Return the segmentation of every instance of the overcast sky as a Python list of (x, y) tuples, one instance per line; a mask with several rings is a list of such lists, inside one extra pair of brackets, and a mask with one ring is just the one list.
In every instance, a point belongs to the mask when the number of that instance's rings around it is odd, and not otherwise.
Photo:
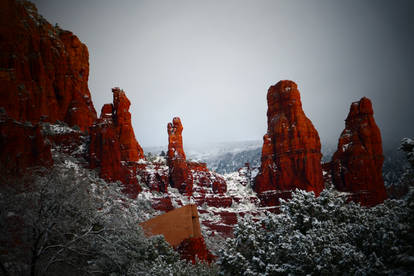
[(193, 144), (228, 141), (261, 140), (266, 131), (267, 88), (282, 79), (291, 79), (298, 84), (305, 113), (311, 119), (323, 142), (336, 143), (351, 103), (365, 96), (371, 98), (377, 123), (385, 141), (396, 141), (405, 136), (414, 136), (414, 1), (347, 0), (343, 1), (324, 0), (280, 1), (243, 0), (225, 1), (195, 0), (135, 1), (73, 0), (69, 1), (39, 0), (35, 2), (40, 13), (51, 23), (72, 31), (88, 46), (90, 58), (89, 86), (98, 116), (103, 104), (112, 102), (111, 88), (117, 86), (125, 90), (131, 102), (132, 121), (137, 139), (142, 146), (155, 146), (168, 144), (166, 125), (175, 116), (180, 116), (184, 127), (183, 135), (184, 143)]

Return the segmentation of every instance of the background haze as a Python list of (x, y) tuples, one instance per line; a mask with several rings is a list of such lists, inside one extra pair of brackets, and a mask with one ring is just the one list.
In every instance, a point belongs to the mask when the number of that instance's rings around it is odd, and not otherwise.
[(90, 75), (89, 86), (98, 115), (103, 104), (112, 102), (111, 88), (117, 86), (125, 90), (131, 102), (132, 121), (137, 139), (142, 146), (155, 146), (168, 144), (166, 126), (173, 116), (182, 117), (184, 145), (226, 141), (261, 140), (266, 131), (267, 88), (282, 79), (292, 79), (299, 85), (304, 110), (315, 126), (323, 142), (336, 144), (351, 103), (367, 95), (373, 102), (375, 118), (387, 143), (395, 142), (406, 136), (414, 136), (414, 52), (414, 1), (407, 0), (385, 1), (373, 0), (255, 1), (251, 0), (225, 1), (111, 1), (73, 0), (69, 1), (37, 0), (36, 4), (40, 13), (50, 22), (72, 31), (88, 46), (90, 57)]

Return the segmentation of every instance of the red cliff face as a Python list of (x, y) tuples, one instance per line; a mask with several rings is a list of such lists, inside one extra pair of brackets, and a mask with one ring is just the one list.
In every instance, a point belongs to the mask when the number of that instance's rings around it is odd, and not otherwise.
[(113, 104), (105, 104), (102, 109), (100, 118), (96, 122), (90, 129), (90, 136), (91, 138), (89, 150), (90, 160), (90, 168), (100, 167), (100, 174), (103, 179), (110, 181), (114, 181), (119, 180), (125, 184), (127, 192), (135, 196), (141, 191), (135, 175), (135, 165), (131, 163), (144, 158), (144, 154), (142, 149), (136, 140), (132, 127), (131, 120), (131, 115), (129, 111), (130, 102), (123, 91), (118, 88), (113, 88)]
[(170, 175), (170, 180), (171, 186), (178, 189), (180, 193), (184, 193), (188, 195), (192, 195), (193, 182), (193, 178), (190, 169), (189, 169), (186, 161), (186, 157), (183, 149), (182, 136), (183, 127), (181, 123), (180, 118), (174, 117), (172, 123), (168, 123), (167, 127), (169, 144), (168, 145), (167, 162), (169, 167)]
[(331, 164), (333, 181), (337, 189), (344, 191), (353, 193), (352, 199), (359, 202), (363, 205), (370, 206), (383, 202), (386, 197), (386, 192), (382, 175), (383, 156), (381, 135), (378, 127), (375, 122), (373, 115), (372, 103), (369, 99), (364, 97), (358, 102), (352, 103), (349, 114), (345, 122), (345, 127), (339, 139), (338, 148), (333, 156)]
[(58, 27), (53, 27), (42, 17), (38, 14), (35, 6), (29, 2), (6, 0), (0, 2), (0, 107), (4, 108), (8, 116), (18, 121), (29, 121), (35, 123), (41, 121), (54, 122), (58, 120), (66, 122), (70, 126), (78, 125), (84, 132), (96, 120), (96, 112), (93, 106), (88, 86), (89, 65), (88, 60), (88, 48), (80, 42), (78, 38), (70, 32), (62, 30)]
[[(317, 195), (323, 190), (323, 181), (321, 163), (321, 148), (319, 136), (311, 121), (306, 116), (303, 112), (299, 93), (296, 83), (287, 80), (279, 82), (275, 85), (269, 88), (267, 96), (268, 106), (267, 116), (268, 118), (268, 130), (264, 137), (262, 152), (260, 172), (256, 178), (254, 188), (261, 196), (262, 202), (266, 205), (274, 205), (278, 204), (277, 197), (281, 197), (284, 192), (293, 190), (297, 188), (309, 191), (314, 191)], [(276, 191), (279, 195), (274, 195), (268, 198), (271, 193), (267, 191)]]
[(0, 176), (19, 176), (24, 174), (27, 168), (37, 166), (46, 167), (50, 167), (53, 163), (50, 144), (46, 143), (42, 134), (40, 125), (33, 125), (29, 122), (21, 123), (7, 117), (3, 111), (0, 115)]

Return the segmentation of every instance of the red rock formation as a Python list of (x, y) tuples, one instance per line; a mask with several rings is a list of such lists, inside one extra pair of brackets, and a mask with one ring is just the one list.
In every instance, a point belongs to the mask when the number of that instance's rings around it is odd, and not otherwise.
[(126, 161), (137, 161), (140, 159), (144, 158), (144, 153), (141, 147), (138, 143), (135, 137), (131, 122), (131, 115), (129, 111), (130, 103), (124, 92), (118, 88), (112, 89), (113, 95), (113, 108), (115, 112), (112, 113), (115, 124), (117, 128), (117, 131), (121, 148), (121, 160)]
[(193, 176), (193, 183), (197, 182), (200, 187), (208, 188), (212, 189), (213, 193), (218, 194), (224, 194), (227, 190), (227, 185), (225, 181), (222, 177), (215, 173), (208, 170), (206, 163), (194, 162), (187, 162), (188, 167), (191, 171)]
[(169, 171), (167, 167), (163, 164), (155, 162), (151, 162), (149, 163), (144, 163), (138, 164), (137, 169), (137, 174), (141, 177), (141, 181), (142, 181), (148, 186), (150, 190), (163, 193), (168, 193), (169, 177)]
[(53, 160), (51, 154), (51, 149), (50, 144), (44, 142), (44, 138), (41, 132), (41, 126), (37, 124), (33, 125), (29, 122), (22, 123), (7, 117), (3, 111), (0, 115), (0, 172), (1, 176), (20, 176), (24, 174), (28, 168), (37, 166), (48, 167), (53, 166)]
[[(267, 94), (268, 108), (267, 114), (268, 120), (268, 128), (267, 132), (264, 136), (264, 141), (262, 150), (261, 165), (260, 171), (255, 180), (254, 190), (261, 196), (266, 196), (265, 205), (274, 205), (278, 204), (278, 197), (277, 193), (267, 191), (290, 191), (297, 188), (309, 191), (314, 191), (317, 196), (323, 190), (323, 182), (321, 164), (321, 147), (318, 134), (312, 123), (303, 112), (299, 93), (296, 83), (286, 80), (278, 82), (276, 85), (270, 87)], [(271, 193), (273, 199), (268, 198)]]
[(187, 162), (189, 169), (193, 171), (200, 172), (209, 172), (208, 167), (207, 169), (207, 164), (202, 162), (194, 162), (188, 161), (190, 162)]
[(193, 178), (190, 169), (189, 169), (186, 161), (186, 157), (183, 149), (182, 136), (183, 127), (181, 123), (180, 118), (174, 117), (172, 123), (168, 123), (167, 128), (169, 139), (168, 137), (169, 142), (168, 146), (167, 161), (169, 167), (170, 173), (170, 180), (171, 186), (178, 189), (180, 193), (184, 193), (188, 195), (192, 195), (193, 182)]
[(172, 211), (174, 208), (171, 201), (171, 198), (168, 196), (164, 197), (158, 198), (153, 198), (151, 204), (152, 208), (153, 208), (160, 211), (167, 212)]
[(196, 259), (203, 262), (211, 263), (215, 260), (215, 256), (208, 250), (203, 237), (200, 237), (196, 238), (188, 238), (183, 241), (175, 248), (180, 254), (181, 258), (190, 261), (194, 264), (196, 263)]
[(90, 168), (101, 167), (100, 176), (104, 179), (110, 181), (119, 180), (126, 185), (126, 191), (135, 197), (141, 190), (136, 177), (136, 164), (132, 163), (144, 158), (143, 150), (138, 143), (135, 138), (131, 123), (131, 116), (129, 112), (130, 103), (124, 92), (118, 88), (112, 88), (114, 105), (109, 104), (105, 104), (102, 109), (100, 118), (97, 121), (90, 129), (90, 136), (91, 138), (89, 150), (90, 160)]
[(6, 110), (8, 116), (19, 121), (29, 121), (33, 123), (42, 121), (54, 122), (58, 120), (66, 122), (71, 126), (77, 125), (83, 130), (87, 130), (96, 118), (96, 112), (93, 106), (88, 86), (89, 65), (88, 60), (88, 48), (80, 42), (78, 38), (70, 32), (62, 30), (58, 27), (53, 27), (42, 17), (38, 14), (36, 8), (32, 3), (25, 1), (4, 0), (0, 2), (0, 106)]
[(386, 192), (382, 175), (383, 156), (380, 130), (376, 124), (373, 115), (372, 103), (369, 99), (364, 97), (358, 102), (352, 103), (349, 114), (345, 122), (345, 127), (339, 139), (338, 148), (333, 156), (331, 164), (333, 181), (337, 189), (344, 191), (353, 193), (352, 199), (359, 202), (363, 205), (370, 206), (383, 202), (386, 198)]

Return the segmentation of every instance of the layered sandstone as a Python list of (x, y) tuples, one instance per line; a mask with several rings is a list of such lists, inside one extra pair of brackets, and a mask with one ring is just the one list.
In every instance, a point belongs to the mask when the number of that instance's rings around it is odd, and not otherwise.
[(38, 14), (35, 6), (29, 2), (25, 1), (4, 0), (0, 2), (0, 107), (4, 108), (8, 116), (18, 121), (28, 121), (35, 123), (42, 121), (52, 122), (63, 121), (70, 126), (79, 126), (81, 130), (86, 131), (96, 118), (96, 112), (93, 106), (88, 86), (89, 66), (88, 60), (89, 56), (87, 47), (79, 41), (77, 37), (70, 32), (51, 25), (42, 17)]
[(358, 102), (351, 103), (350, 111), (345, 121), (345, 127), (339, 139), (337, 151), (333, 154), (331, 165), (333, 182), (338, 190), (352, 193), (352, 199), (364, 205), (371, 206), (383, 202), (386, 198), (386, 192), (382, 175), (382, 167), (384, 159), (382, 148), (382, 143), (380, 131), (374, 119), (373, 114), (372, 104), (369, 99), (364, 97)]
[(110, 181), (120, 181), (126, 185), (127, 192), (135, 196), (141, 190), (136, 177), (136, 164), (133, 163), (145, 157), (142, 149), (136, 140), (132, 127), (131, 120), (131, 115), (129, 111), (130, 102), (122, 89), (117, 88), (113, 88), (113, 104), (106, 104), (102, 107), (101, 116), (90, 129), (89, 163), (91, 168), (100, 168), (100, 176), (104, 179)]
[(295, 83), (292, 81), (284, 80), (269, 88), (267, 96), (268, 107), (267, 116), (268, 129), (266, 134), (264, 135), (260, 170), (255, 180), (254, 188), (261, 198), (264, 205), (278, 205), (278, 197), (285, 197), (289, 196), (289, 191), (296, 189), (296, 188), (315, 192), (316, 196), (323, 190), (323, 183), (321, 163), (321, 148), (319, 136), (311, 121), (306, 116), (302, 109), (300, 94)]
[(191, 195), (193, 187), (193, 178), (190, 170), (187, 164), (186, 157), (183, 147), (182, 136), (183, 126), (182, 126), (180, 118), (174, 116), (172, 123), (168, 123), (167, 128), (169, 145), (168, 143), (167, 162), (169, 169), (170, 183), (173, 188), (177, 188), (180, 192), (184, 194)]

